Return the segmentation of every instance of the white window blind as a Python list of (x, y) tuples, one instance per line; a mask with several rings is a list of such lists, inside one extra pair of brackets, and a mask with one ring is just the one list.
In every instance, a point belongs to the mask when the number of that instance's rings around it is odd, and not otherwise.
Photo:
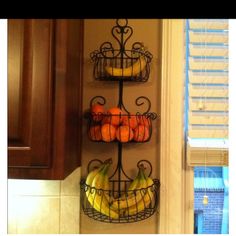
[(186, 21), (186, 79), (187, 83), (186, 94), (187, 99), (186, 108), (186, 130), (188, 139), (187, 148), (187, 159), (189, 165), (228, 165), (228, 149), (227, 145), (228, 133), (228, 20), (222, 19), (192, 19)]

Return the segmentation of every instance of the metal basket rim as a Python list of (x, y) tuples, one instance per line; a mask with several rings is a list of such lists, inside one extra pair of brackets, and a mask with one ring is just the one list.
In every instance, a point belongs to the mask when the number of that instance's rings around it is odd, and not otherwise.
[[(112, 56), (108, 56), (103, 54), (105, 53), (114, 52), (118, 52), (121, 50), (117, 49), (105, 49), (107, 50), (100, 51), (96, 50), (92, 52), (90, 57), (94, 60), (95, 59), (100, 59), (104, 58), (109, 59), (122, 59), (120, 58), (127, 59), (135, 60), (140, 58), (140, 56), (146, 57), (148, 59), (147, 62), (148, 63), (150, 63), (152, 59), (153, 56), (152, 55), (149, 51), (145, 51), (138, 49), (125, 49), (124, 52), (121, 58), (120, 54)], [(126, 52), (135, 53), (140, 55), (134, 57), (130, 56), (130, 58), (126, 53)]]
[[(127, 193), (132, 192), (136, 192), (134, 191), (140, 190), (138, 191), (145, 190), (150, 188), (154, 188), (154, 186), (158, 188), (159, 190), (160, 186), (160, 180), (158, 179), (151, 179), (153, 180), (153, 184), (145, 188), (138, 188), (134, 190), (121, 190), (121, 192)], [(86, 185), (86, 180), (85, 178), (81, 178), (80, 184), (82, 188), (83, 185), (85, 189), (86, 188), (95, 189), (96, 191), (111, 192), (118, 192), (118, 190), (107, 190), (100, 188), (93, 187), (87, 184)], [(120, 182), (131, 182), (134, 180), (120, 180)], [(109, 182), (119, 182), (119, 180), (109, 180)]]
[(95, 112), (97, 113), (88, 111), (85, 115), (85, 118), (93, 118), (91, 117), (96, 116), (113, 117), (128, 117), (126, 116), (131, 117), (141, 117), (145, 116), (145, 118), (149, 118), (153, 120), (160, 117), (159, 116), (159, 115), (154, 112), (146, 112), (142, 113), (136, 112), (136, 114), (132, 113), (114, 114), (109, 113)]

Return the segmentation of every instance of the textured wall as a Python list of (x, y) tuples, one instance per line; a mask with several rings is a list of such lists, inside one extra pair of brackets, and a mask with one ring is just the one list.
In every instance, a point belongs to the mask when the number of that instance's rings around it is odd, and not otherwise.
[(203, 213), (203, 233), (206, 234), (220, 234), (221, 232), (222, 216), (223, 212), (224, 194), (224, 190), (206, 191), (206, 195), (208, 196), (209, 203), (207, 205), (203, 205), (202, 203), (203, 197), (205, 193), (204, 191), (199, 191), (195, 190), (195, 199), (194, 208), (195, 212), (198, 211), (202, 211)]
[(63, 181), (33, 180), (13, 180), (15, 179), (8, 180), (8, 234), (75, 234), (79, 233), (80, 225), (80, 190), (79, 186), (80, 176), (80, 168), (78, 168)]

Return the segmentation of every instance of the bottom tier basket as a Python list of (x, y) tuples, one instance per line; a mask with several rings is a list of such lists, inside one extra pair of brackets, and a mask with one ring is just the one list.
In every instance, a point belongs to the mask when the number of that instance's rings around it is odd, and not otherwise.
[[(96, 188), (88, 186), (85, 182), (85, 179), (82, 179), (80, 184), (81, 188), (81, 206), (85, 214), (89, 217), (102, 222), (113, 223), (130, 223), (140, 221), (148, 218), (156, 212), (158, 204), (159, 199), (159, 195), (160, 183), (158, 179), (153, 179), (153, 185), (148, 187), (134, 190), (127, 190), (132, 180), (123, 180), (119, 181), (115, 180), (110, 180), (111, 190), (96, 189)], [(118, 207), (116, 210), (118, 217), (114, 218), (111, 213), (112, 209), (112, 201), (113, 201), (122, 195), (123, 204), (126, 204), (125, 207), (120, 207), (120, 203), (118, 203)], [(97, 194), (100, 200), (99, 203), (92, 202), (92, 205), (88, 200), (89, 194), (93, 194), (93, 199), (95, 199)], [(106, 214), (103, 214), (101, 209), (103, 205), (103, 201), (107, 201), (109, 204), (106, 210)], [(135, 201), (131, 208), (126, 208), (129, 205), (128, 200), (131, 197)], [(97, 204), (98, 207), (94, 207), (93, 204)], [(98, 205), (100, 203), (100, 208)]]

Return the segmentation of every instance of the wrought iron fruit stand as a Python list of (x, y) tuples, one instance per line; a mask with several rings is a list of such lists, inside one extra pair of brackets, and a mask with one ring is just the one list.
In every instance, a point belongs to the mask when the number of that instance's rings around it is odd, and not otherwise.
[[(125, 173), (122, 162), (122, 153), (123, 145), (130, 142), (141, 143), (147, 142), (151, 139), (152, 133), (152, 121), (159, 117), (156, 113), (150, 112), (151, 106), (151, 102), (147, 97), (143, 96), (138, 97), (135, 102), (136, 106), (146, 106), (146, 111), (142, 112), (130, 113), (126, 108), (123, 102), (123, 82), (145, 82), (148, 80), (150, 71), (150, 64), (152, 57), (151, 53), (144, 49), (144, 45), (138, 41), (134, 43), (131, 50), (126, 50), (125, 46), (128, 40), (133, 35), (133, 29), (129, 26), (127, 20), (117, 20), (115, 25), (111, 31), (112, 35), (118, 43), (120, 49), (114, 49), (112, 43), (106, 42), (101, 45), (100, 49), (91, 53), (91, 57), (94, 63), (93, 75), (96, 80), (113, 81), (118, 81), (119, 87), (119, 94), (118, 103), (116, 107), (119, 112), (114, 114), (109, 110), (106, 112), (93, 112), (92, 107), (96, 104), (103, 107), (106, 103), (106, 99), (101, 96), (96, 96), (90, 100), (90, 112), (84, 115), (88, 120), (88, 136), (91, 141), (96, 142), (113, 142), (117, 143), (118, 154), (116, 167), (113, 173), (110, 177), (106, 177), (106, 187), (98, 187), (91, 182), (89, 176), (93, 176), (94, 179), (98, 177), (105, 179), (106, 168), (113, 164), (111, 159), (105, 162), (95, 159), (90, 161), (87, 168), (88, 174), (87, 178), (82, 178), (80, 185), (81, 187), (81, 206), (85, 214), (89, 217), (99, 221), (113, 223), (128, 223), (140, 221), (150, 217), (157, 211), (159, 199), (160, 180), (156, 179), (151, 179), (152, 169), (151, 163), (147, 160), (141, 160), (137, 163), (138, 175), (134, 180)], [(103, 172), (101, 176), (97, 174)]]

